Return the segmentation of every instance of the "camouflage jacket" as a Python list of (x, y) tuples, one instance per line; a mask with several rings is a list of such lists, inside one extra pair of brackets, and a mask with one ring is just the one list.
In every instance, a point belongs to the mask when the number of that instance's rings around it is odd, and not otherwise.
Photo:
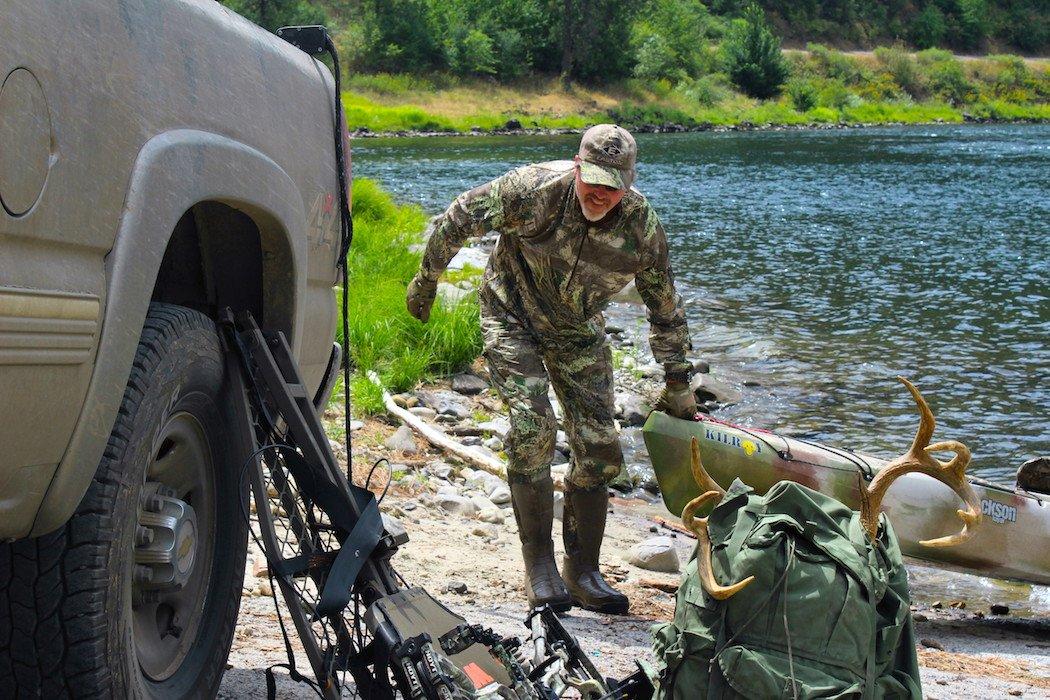
[(633, 280), (648, 309), (652, 353), (669, 374), (688, 374), (691, 367), (685, 356), (691, 345), (681, 297), (675, 289), (664, 230), (648, 201), (636, 190), (630, 189), (617, 207), (599, 223), (585, 220), (575, 194), (575, 181), (572, 161), (557, 161), (521, 167), (459, 196), (445, 212), (434, 219), (419, 274), (435, 282), (467, 239), (493, 230), (502, 234), (487, 267), (480, 292), (483, 306), (513, 315), (533, 330), (544, 347), (570, 346), (604, 332), (603, 311), (611, 297)]

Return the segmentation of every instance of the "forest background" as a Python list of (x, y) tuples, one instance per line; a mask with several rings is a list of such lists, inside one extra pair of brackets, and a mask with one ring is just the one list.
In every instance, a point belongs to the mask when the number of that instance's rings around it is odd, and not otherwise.
[(332, 33), (348, 76), (344, 98), (350, 128), (363, 131), (487, 131), (506, 127), (573, 128), (608, 119), (633, 127), (775, 124), (811, 124), (1050, 119), (1050, 62), (1041, 58), (1050, 44), (1050, 5), (1040, 0), (890, 0), (882, 3), (851, 0), (601, 0), (223, 0), (224, 4), (270, 30), (286, 24), (326, 24)]

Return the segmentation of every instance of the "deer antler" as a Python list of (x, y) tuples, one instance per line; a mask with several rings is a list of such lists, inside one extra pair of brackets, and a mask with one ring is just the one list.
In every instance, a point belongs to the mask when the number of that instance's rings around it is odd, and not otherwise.
[[(889, 463), (880, 470), (868, 486), (861, 485), (861, 521), (870, 538), (874, 541), (877, 536), (881, 503), (886, 492), (896, 478), (906, 473), (919, 472), (938, 480), (952, 488), (966, 504), (968, 510), (957, 510), (958, 515), (964, 524), (963, 529), (957, 534), (931, 540), (919, 541), (923, 546), (938, 547), (952, 546), (969, 539), (982, 518), (980, 502), (965, 475), (965, 470), (972, 455), (965, 445), (956, 441), (947, 441), (929, 444), (935, 428), (935, 419), (927, 403), (915, 386), (903, 377), (898, 377), (913, 396), (920, 414), (920, 424), (912, 444), (908, 452)], [(937, 460), (931, 453), (952, 451), (956, 455), (947, 463)]]
[(694, 513), (709, 501), (719, 499), (726, 493), (710, 476), (702, 465), (698, 440), (692, 436), (691, 441), (691, 468), (693, 476), (703, 493), (689, 502), (682, 511), (683, 525), (696, 536), (698, 542), (697, 567), (702, 586), (711, 596), (719, 600), (725, 600), (738, 592), (754, 580), (754, 576), (750, 576), (737, 583), (727, 586), (720, 585), (714, 578), (711, 557), (711, 543), (708, 530), (708, 518), (695, 518)]

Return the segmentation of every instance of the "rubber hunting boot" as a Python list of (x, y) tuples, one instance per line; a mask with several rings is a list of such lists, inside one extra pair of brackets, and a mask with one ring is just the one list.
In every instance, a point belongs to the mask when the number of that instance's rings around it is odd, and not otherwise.
[(553, 482), (549, 476), (536, 482), (510, 484), (513, 509), (518, 528), (526, 574), (526, 588), (530, 610), (548, 604), (558, 613), (571, 609), (572, 601), (557, 568), (551, 535), (553, 519)]
[(565, 509), (563, 523), (563, 532), (566, 554), (563, 569), (568, 590), (574, 603), (585, 609), (610, 614), (626, 614), (629, 606), (628, 598), (608, 584), (601, 575), (599, 568), (599, 554), (605, 530), (608, 506), (608, 491), (604, 485), (594, 489), (580, 489), (567, 482), (565, 493)]

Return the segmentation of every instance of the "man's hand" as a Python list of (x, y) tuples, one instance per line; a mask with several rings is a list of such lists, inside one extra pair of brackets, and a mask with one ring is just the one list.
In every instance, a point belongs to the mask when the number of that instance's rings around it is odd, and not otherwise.
[(417, 275), (408, 286), (406, 300), (409, 313), (423, 323), (428, 321), (431, 308), (436, 297), (437, 283), (426, 279), (421, 278)]
[(697, 406), (695, 397), (688, 383), (668, 381), (657, 403), (656, 408), (674, 417), (686, 420), (693, 420), (697, 412)]

